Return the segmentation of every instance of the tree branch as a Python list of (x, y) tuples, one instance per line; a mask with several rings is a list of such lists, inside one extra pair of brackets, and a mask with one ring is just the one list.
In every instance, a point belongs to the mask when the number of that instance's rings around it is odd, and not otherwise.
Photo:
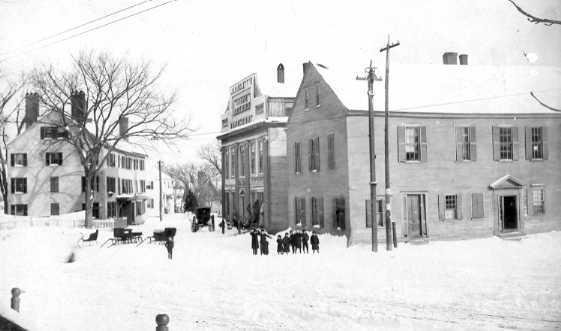
[(546, 19), (544, 18), (537, 17), (529, 13), (523, 9), (514, 2), (514, 0), (506, 0), (513, 4), (514, 7), (521, 13), (526, 16), (529, 22), (537, 24), (543, 24), (547, 26), (556, 25), (561, 25), (561, 20)]
[(558, 112), (561, 112), (561, 109), (554, 108), (546, 104), (539, 99), (534, 93), (535, 92), (530, 92), (530, 95), (542, 106), (550, 110)]

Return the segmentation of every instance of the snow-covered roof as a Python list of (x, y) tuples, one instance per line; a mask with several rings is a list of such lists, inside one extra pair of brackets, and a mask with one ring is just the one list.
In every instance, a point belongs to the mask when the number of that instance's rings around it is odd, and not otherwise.
[[(256, 82), (262, 94), (272, 97), (295, 97), (302, 79), (302, 65), (299, 63), (286, 62), (280, 62), (272, 65), (268, 68), (264, 68), (256, 72)], [(277, 83), (277, 66), (282, 63), (284, 67), (284, 83)]]
[[(558, 108), (561, 107), (561, 68), (544, 66), (488, 66), (466, 65), (412, 65), (392, 63), (390, 69), (389, 92), (389, 110), (394, 111), (452, 113), (551, 113), (553, 112), (539, 105), (530, 95), (531, 90), (546, 103)], [(365, 76), (364, 72), (326, 67), (315, 65), (315, 67), (345, 106), (351, 110), (368, 110), (367, 82), (355, 79), (357, 75)], [(384, 110), (385, 95), (384, 90), (385, 81), (375, 81), (374, 86), (374, 110)], [(383, 67), (376, 70), (378, 76), (382, 76), (384, 72)]]

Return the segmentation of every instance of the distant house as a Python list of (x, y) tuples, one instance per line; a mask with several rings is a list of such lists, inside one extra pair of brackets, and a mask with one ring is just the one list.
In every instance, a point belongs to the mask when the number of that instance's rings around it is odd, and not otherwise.
[(259, 217), (258, 223), (270, 231), (287, 228), (287, 192), (288, 188), (286, 142), (286, 124), (294, 102), (294, 96), (300, 82), (300, 70), (291, 70), (282, 63), (258, 74), (254, 73), (244, 78), (230, 87), (226, 110), (221, 118), (222, 132), (217, 138), (221, 143), (222, 157), (222, 214), (229, 220), (237, 220), (247, 224)]
[[(147, 169), (148, 177), (151, 179), (147, 181), (146, 189), (146, 193), (149, 198), (146, 200), (147, 216), (159, 216), (160, 210), (160, 190), (158, 165), (149, 163), (149, 169)], [(162, 185), (161, 189), (162, 195), (162, 214), (175, 213), (175, 202), (174, 190), (175, 182), (165, 171), (161, 171), (161, 177)]]
[[(101, 172), (89, 188), (86, 187), (83, 168), (76, 150), (69, 144), (62, 141), (54, 143), (71, 133), (69, 129), (54, 125), (61, 119), (57, 112), (47, 112), (39, 118), (39, 94), (29, 93), (26, 97), (26, 114), (25, 119), (26, 129), (9, 143), (8, 147), (10, 164), (8, 169), (9, 195), (8, 201), (10, 213), (16, 215), (43, 216), (55, 215), (85, 210), (84, 193), (86, 189), (93, 191), (93, 218), (103, 218), (126, 217), (128, 224), (143, 223), (146, 209), (146, 189), (147, 173), (145, 167), (147, 155), (135, 151), (133, 146), (124, 141), (115, 148), (104, 152), (109, 154)], [(84, 93), (76, 93), (71, 96), (78, 100), (71, 105), (85, 103)], [(120, 128), (126, 130), (127, 122), (125, 118), (120, 124)], [(76, 108), (71, 110), (74, 117), (79, 112)]]
[[(561, 105), (561, 68), (535, 66), (511, 67), (430, 65), (426, 66), (392, 65), (390, 78), (389, 119), (389, 152), (392, 220), (397, 221), (397, 235), (400, 240), (412, 240), (422, 238), (462, 238), (512, 233), (526, 233), (561, 229), (561, 140), (561, 114), (542, 107), (529, 96), (529, 91), (536, 91), (554, 105)], [(371, 241), (370, 212), (375, 213), (379, 239), (384, 241), (383, 220), (384, 200), (384, 83), (376, 83), (374, 95), (377, 187), (377, 199), (374, 212), (370, 210), (370, 193), (368, 121), (368, 102), (365, 81), (356, 81), (356, 70), (339, 70), (309, 62), (304, 64), (304, 74), (287, 126), (288, 219), (291, 226), (300, 225), (306, 228), (347, 235), (350, 243)]]

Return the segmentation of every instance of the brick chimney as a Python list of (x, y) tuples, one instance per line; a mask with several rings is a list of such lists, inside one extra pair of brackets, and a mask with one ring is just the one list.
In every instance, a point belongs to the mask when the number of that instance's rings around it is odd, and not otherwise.
[(73, 91), (71, 94), (71, 115), (72, 119), (80, 123), (84, 121), (86, 116), (87, 109), (85, 95), (84, 91)]
[(25, 127), (27, 128), (37, 121), (39, 113), (39, 105), (40, 97), (38, 93), (33, 92), (29, 93), (26, 93), (25, 98), (25, 115), (24, 119)]
[(307, 69), (308, 71), (309, 66), (310, 68), (312, 64), (309, 60), (308, 62), (303, 63), (303, 73), (305, 76)]
[(459, 55), (460, 65), (468, 65), (468, 55), (466, 54), (461, 54)]
[(119, 120), (119, 134), (122, 138), (126, 133), (127, 131), (129, 126), (129, 122), (127, 117), (121, 117)]
[(454, 52), (447, 52), (443, 54), (443, 64), (448, 65), (457, 65), (458, 63), (458, 53)]

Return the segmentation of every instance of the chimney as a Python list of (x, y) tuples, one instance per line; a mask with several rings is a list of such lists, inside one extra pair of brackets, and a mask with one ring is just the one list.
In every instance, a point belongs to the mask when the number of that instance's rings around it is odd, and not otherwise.
[(284, 83), (284, 67), (282, 63), (280, 63), (277, 68), (277, 82), (280, 83)]
[(82, 91), (73, 91), (71, 94), (71, 115), (72, 119), (80, 123), (85, 121), (86, 113), (87, 110), (86, 107), (85, 93)]
[(128, 118), (126, 117), (120, 117), (119, 120), (119, 135), (122, 137), (126, 134), (129, 126)]
[(457, 63), (458, 54), (455, 52), (445, 52), (443, 55), (443, 64), (448, 65), (456, 65)]
[(303, 73), (305, 76), (306, 72), (312, 64), (309, 60), (308, 62), (303, 63)]
[(25, 115), (24, 119), (25, 127), (27, 128), (37, 121), (39, 113), (39, 102), (40, 98), (38, 93), (33, 92), (31, 93), (26, 93), (25, 98)]
[(460, 56), (459, 54), (460, 65), (468, 65), (468, 55), (466, 54), (461, 54)]

